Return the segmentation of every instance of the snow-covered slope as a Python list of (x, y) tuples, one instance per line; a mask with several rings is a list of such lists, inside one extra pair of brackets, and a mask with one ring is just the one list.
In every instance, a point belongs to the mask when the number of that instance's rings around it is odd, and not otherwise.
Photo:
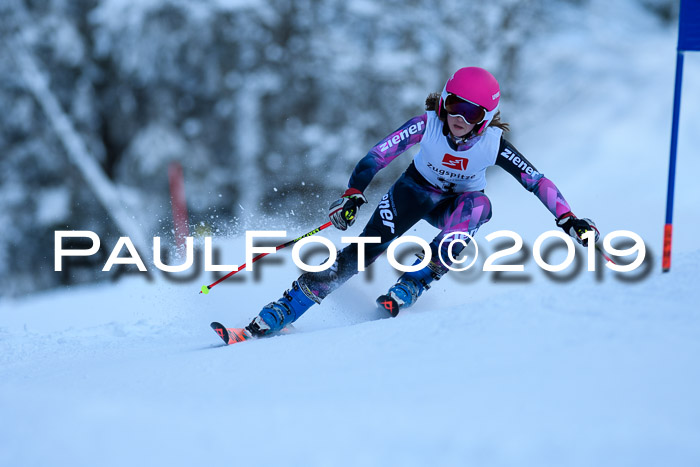
[[(443, 279), (419, 305), (394, 319), (386, 319), (370, 305), (379, 280), (367, 286), (358, 278), (299, 320), (295, 334), (225, 347), (207, 325), (212, 319), (241, 324), (266, 300), (260, 293), (221, 288), (206, 297), (161, 283), (157, 287), (137, 280), (87, 290), (56, 292), (26, 302), (3, 304), (0, 331), (0, 465), (202, 465), (224, 462), (240, 465), (435, 465), (694, 465), (699, 459), (700, 378), (696, 359), (700, 351), (700, 315), (694, 305), (700, 298), (695, 280), (700, 251), (679, 258), (673, 275), (655, 274), (641, 284), (623, 285), (608, 276), (602, 283), (582, 280), (561, 288), (539, 279), (528, 284), (466, 285)], [(292, 273), (291, 268), (281, 268), (268, 279), (277, 284)], [(500, 291), (482, 299), (480, 289), (491, 287)]]
[[(527, 260), (525, 272), (499, 279), (490, 274), (449, 274), (397, 319), (385, 319), (372, 303), (391, 284), (396, 276), (382, 257), (365, 276), (358, 276), (297, 321), (297, 333), (225, 347), (207, 325), (211, 320), (242, 326), (267, 302), (277, 298), (298, 273), (285, 249), (282, 263), (261, 261), (262, 277), (227, 281), (205, 296), (196, 293), (209, 276), (177, 286), (160, 278), (151, 283), (138, 277), (92, 287), (69, 288), (0, 304), (0, 466), (51, 465), (458, 465), (687, 466), (700, 464), (700, 373), (696, 359), (700, 352), (699, 271), (697, 187), (690, 164), (700, 136), (692, 131), (700, 111), (700, 58), (687, 57), (677, 187), (675, 256), (671, 274), (659, 273), (676, 34), (650, 22), (631, 2), (595, 2), (602, 18), (625, 17), (626, 27), (601, 27), (595, 19), (576, 28), (563, 21), (560, 35), (532, 50), (534, 108), (511, 109), (515, 144), (559, 186), (578, 214), (595, 219), (604, 234), (617, 229), (633, 230), (646, 240), (653, 260), (647, 274), (628, 282), (604, 269), (602, 275), (580, 271), (567, 281), (554, 281)], [(509, 178), (496, 175), (488, 183), (495, 214), (476, 239), (485, 248), (484, 234), (502, 229), (517, 230), (530, 248), (538, 234), (555, 227), (547, 210)], [(224, 263), (242, 259), (242, 239), (228, 239)], [(429, 239), (435, 231), (422, 224), (411, 232)], [(270, 225), (270, 229), (287, 228), (291, 236), (304, 228)], [(324, 233), (339, 244), (339, 233)]]

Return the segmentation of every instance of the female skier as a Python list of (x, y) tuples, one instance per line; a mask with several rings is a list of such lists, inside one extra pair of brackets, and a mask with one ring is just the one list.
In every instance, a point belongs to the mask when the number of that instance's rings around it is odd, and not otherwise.
[[(538, 171), (502, 134), (509, 126), (500, 121), (499, 105), (500, 89), (497, 80), (486, 70), (475, 66), (459, 69), (447, 82), (441, 94), (431, 94), (426, 101), (426, 112), (412, 119), (374, 146), (355, 168), (350, 178), (346, 192), (330, 206), (329, 217), (335, 227), (343, 231), (353, 224), (359, 207), (367, 202), (363, 192), (377, 173), (399, 155), (419, 142), (420, 150), (411, 164), (384, 196), (360, 236), (381, 237), (381, 243), (365, 244), (365, 262), (368, 266), (387, 248), (390, 242), (403, 234), (422, 218), (441, 231), (430, 243), (432, 256), (430, 263), (420, 271), (404, 273), (379, 301), (394, 317), (401, 308), (410, 307), (422, 293), (448, 270), (438, 258), (438, 249), (442, 239), (454, 232), (467, 232), (472, 235), (491, 218), (491, 204), (485, 192), (485, 169), (495, 164), (507, 171), (527, 190), (535, 194), (556, 219), (556, 224), (580, 243), (586, 244), (581, 237), (587, 231), (594, 231), (596, 241), (599, 234), (592, 220), (577, 218), (555, 184)], [(296, 320), (313, 305), (319, 302), (358, 272), (358, 245), (351, 244), (339, 252), (336, 262), (326, 271), (302, 274), (283, 295), (280, 299), (265, 306), (246, 328), (237, 330), (231, 338), (236, 341), (277, 332)], [(458, 254), (461, 245), (457, 242), (452, 252)], [(443, 251), (441, 257), (446, 260), (447, 252)], [(449, 242), (444, 242), (443, 249), (447, 249)]]

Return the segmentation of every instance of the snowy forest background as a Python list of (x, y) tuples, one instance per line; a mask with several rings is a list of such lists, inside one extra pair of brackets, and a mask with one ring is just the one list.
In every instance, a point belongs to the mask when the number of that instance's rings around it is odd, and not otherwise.
[[(111, 248), (122, 233), (115, 223), (114, 215), (100, 203), (83, 167), (71, 160), (64, 146), (66, 137), (52, 124), (28, 82), (32, 76), (43, 79), (109, 184), (146, 238), (158, 235), (173, 240), (173, 229), (167, 177), (169, 163), (179, 162), (184, 169), (191, 233), (234, 234), (251, 227), (278, 229), (301, 225), (313, 227), (322, 219), (331, 200), (343, 190), (352, 167), (376, 141), (421, 111), (427, 93), (440, 90), (447, 77), (460, 66), (477, 65), (490, 69), (502, 84), (504, 119), (516, 121), (510, 138), (515, 141), (538, 116), (594, 83), (576, 73), (580, 53), (562, 44), (560, 57), (543, 68), (522, 53), (548, 37), (553, 30), (575, 24), (583, 28), (599, 27), (601, 2), (582, 0), (497, 0), (489, 2), (414, 0), (407, 1), (273, 0), (141, 0), (9, 0), (0, 3), (0, 226), (0, 294), (12, 296), (72, 283), (109, 279), (99, 264), (81, 274), (60, 274), (53, 271), (54, 230), (93, 230), (99, 234), (105, 248)], [(674, 35), (678, 1), (641, 0), (627, 4), (646, 15), (650, 23)], [(549, 89), (545, 106), (535, 84), (538, 74), (560, 74), (562, 86)], [(390, 181), (411, 161), (409, 157), (390, 166), (380, 177)], [(661, 98), (671, 99), (671, 86)]]

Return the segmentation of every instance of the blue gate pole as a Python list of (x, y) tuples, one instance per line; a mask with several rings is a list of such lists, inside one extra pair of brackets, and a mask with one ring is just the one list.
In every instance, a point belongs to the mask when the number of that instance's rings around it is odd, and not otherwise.
[(667, 195), (666, 216), (664, 230), (663, 253), (662, 266), (663, 272), (669, 272), (671, 265), (672, 226), (675, 180), (676, 162), (678, 131), (680, 111), (682, 82), (683, 62), (684, 56), (682, 51), (678, 49), (677, 56), (674, 98), (671, 141), (669, 167), (669, 171)]

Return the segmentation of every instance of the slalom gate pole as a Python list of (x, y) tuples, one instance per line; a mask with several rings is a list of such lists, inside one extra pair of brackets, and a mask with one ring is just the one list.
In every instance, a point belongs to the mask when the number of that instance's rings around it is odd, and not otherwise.
[[(315, 234), (327, 228), (332, 225), (331, 221), (295, 239), (289, 241), (276, 247), (274, 251), (278, 251), (295, 243), (302, 239)], [(203, 285), (199, 293), (208, 294), (211, 288), (222, 282), (237, 273), (246, 268), (246, 264), (245, 263), (236, 270), (230, 272), (213, 283), (209, 285)], [(258, 255), (252, 259), (251, 264), (252, 264), (270, 253), (265, 252)]]
[(675, 183), (678, 133), (680, 114), (683, 64), (684, 58), (683, 52), (678, 50), (677, 57), (675, 83), (674, 100), (672, 119), (672, 127), (667, 194), (666, 214), (664, 228), (663, 244), (662, 269), (663, 272), (669, 272), (671, 265), (672, 239), (673, 219), (673, 207)]
[(676, 164), (681, 98), (684, 51), (700, 51), (700, 0), (681, 0), (679, 9), (677, 53), (673, 111), (672, 118), (672, 128), (667, 195), (666, 217), (664, 228), (662, 267), (662, 272), (669, 272), (671, 265), (673, 221), (673, 205)]

